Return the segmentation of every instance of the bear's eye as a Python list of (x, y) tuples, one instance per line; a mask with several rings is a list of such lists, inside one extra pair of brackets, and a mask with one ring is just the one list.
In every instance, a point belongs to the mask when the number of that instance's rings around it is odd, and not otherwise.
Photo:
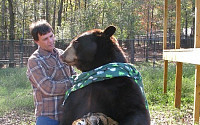
[(73, 44), (73, 46), (76, 50), (78, 47), (79, 42), (78, 41), (74, 41)]

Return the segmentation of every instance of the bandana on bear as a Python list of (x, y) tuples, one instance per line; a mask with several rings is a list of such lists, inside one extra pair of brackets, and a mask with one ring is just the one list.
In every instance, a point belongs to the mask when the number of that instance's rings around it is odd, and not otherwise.
[(133, 79), (140, 88), (141, 91), (145, 100), (145, 105), (147, 110), (148, 108), (148, 102), (147, 102), (143, 87), (142, 78), (140, 74), (135, 68), (132, 64), (128, 63), (109, 63), (107, 64), (94, 69), (87, 72), (83, 72), (80, 74), (72, 76), (70, 79), (72, 81), (73, 85), (71, 88), (66, 91), (65, 100), (67, 99), (70, 93), (86, 86), (90, 84), (91, 83), (101, 81), (108, 79), (110, 79), (116, 77), (120, 77), (124, 76), (128, 77), (133, 78)]

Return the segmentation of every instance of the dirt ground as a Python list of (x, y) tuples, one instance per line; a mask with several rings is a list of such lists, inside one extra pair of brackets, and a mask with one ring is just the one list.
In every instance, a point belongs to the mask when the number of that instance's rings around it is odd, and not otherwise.
[[(193, 119), (193, 112), (192, 107), (187, 108), (187, 111), (184, 109), (181, 110), (169, 107), (164, 107), (160, 109), (152, 109), (150, 110), (151, 118), (151, 125), (192, 125)], [(25, 111), (16, 112), (18, 111), (13, 111), (11, 112), (4, 114), (6, 115), (0, 116), (0, 125), (34, 125), (35, 121), (35, 118), (33, 112), (35, 111), (29, 111), (31, 112)]]

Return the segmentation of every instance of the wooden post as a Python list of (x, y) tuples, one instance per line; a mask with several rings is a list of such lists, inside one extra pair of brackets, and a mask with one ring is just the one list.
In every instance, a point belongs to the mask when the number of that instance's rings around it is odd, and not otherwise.
[[(182, 62), (177, 62), (176, 65), (176, 76), (175, 91), (175, 106), (176, 108), (180, 108), (181, 100), (181, 94), (182, 78)], [(175, 49), (180, 49), (180, 41), (181, 25), (181, 0), (176, 0), (176, 27), (175, 31), (176, 31), (175, 45)]]
[(196, 48), (200, 48), (200, 30), (199, 32), (200, 28), (200, 0), (194, 0), (196, 1), (195, 4), (195, 30), (194, 41), (195, 39), (194, 46)]
[(175, 91), (175, 106), (176, 108), (180, 108), (181, 102), (181, 94), (182, 80), (182, 64), (184, 63), (181, 62), (177, 62), (176, 65), (176, 76)]
[(200, 51), (200, 6), (200, 0), (195, 0), (195, 30), (194, 41), (195, 39), (194, 45), (194, 49), (180, 49), (180, 38), (181, 28), (180, 24), (181, 12), (181, 0), (176, 0), (176, 34), (175, 49), (167, 50), (166, 51), (167, 31), (166, 33), (167, 22), (166, 18), (167, 16), (166, 11), (167, 0), (165, 0), (165, 8), (164, 27), (163, 47), (164, 71), (164, 92), (166, 92), (166, 88), (167, 66), (168, 60), (174, 61), (177, 62), (176, 65), (176, 74), (175, 93), (175, 107), (180, 108), (181, 100), (181, 96), (182, 76), (182, 72), (183, 62), (194, 64), (196, 65), (195, 74), (195, 79), (194, 98), (194, 110), (193, 117), (194, 119), (193, 124), (199, 123), (200, 103), (200, 59), (199, 55)]
[(195, 74), (195, 81), (194, 96), (194, 111), (193, 116), (194, 120), (194, 124), (197, 123), (198, 125), (199, 121), (199, 115), (200, 101), (200, 65), (196, 65)]
[(168, 10), (168, 0), (165, 0), (164, 11), (164, 27), (163, 40), (163, 49), (167, 49), (167, 24)]
[[(196, 65), (195, 74), (195, 81), (194, 96), (194, 111), (193, 115), (194, 121), (193, 119), (193, 124), (197, 123), (198, 125), (199, 121), (199, 117), (200, 101), (200, 65)], [(200, 30), (199, 32), (200, 26), (200, 0), (195, 0), (195, 26), (194, 45), (195, 48), (200, 48)]]
[[(163, 43), (163, 50), (166, 49), (167, 49), (167, 24), (168, 10), (168, 0), (165, 0), (164, 13), (164, 28)], [(167, 82), (168, 68), (168, 60), (164, 60), (164, 85), (163, 83), (164, 93), (168, 92), (167, 91)]]
[(164, 91), (162, 92), (167, 93), (167, 82), (168, 68), (168, 60), (164, 60), (164, 86), (163, 84)]
[(176, 35), (175, 38), (175, 49), (180, 49), (180, 42), (181, 28), (181, 0), (176, 0), (176, 20), (175, 35)]

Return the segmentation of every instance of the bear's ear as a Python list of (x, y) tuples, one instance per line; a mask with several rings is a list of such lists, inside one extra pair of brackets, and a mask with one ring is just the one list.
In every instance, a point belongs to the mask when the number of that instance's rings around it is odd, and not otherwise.
[(116, 29), (116, 27), (114, 26), (110, 26), (106, 28), (103, 32), (103, 33), (106, 37), (110, 37), (115, 33)]

